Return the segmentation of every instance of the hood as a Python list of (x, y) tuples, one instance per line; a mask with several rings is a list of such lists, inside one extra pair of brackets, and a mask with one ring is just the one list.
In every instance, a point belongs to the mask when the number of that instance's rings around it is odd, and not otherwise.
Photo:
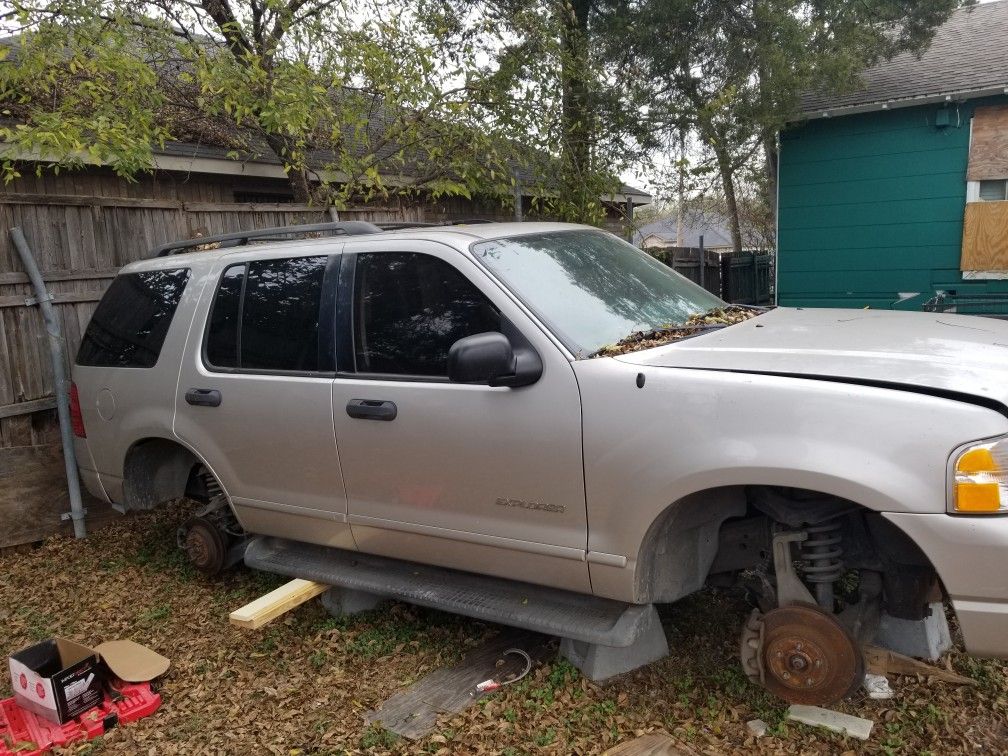
[(1008, 322), (990, 318), (946, 314), (861, 310), (778, 308), (739, 324), (669, 345), (620, 356), (614, 359), (641, 366), (701, 369), (783, 375), (894, 387), (971, 399), (1008, 415)]

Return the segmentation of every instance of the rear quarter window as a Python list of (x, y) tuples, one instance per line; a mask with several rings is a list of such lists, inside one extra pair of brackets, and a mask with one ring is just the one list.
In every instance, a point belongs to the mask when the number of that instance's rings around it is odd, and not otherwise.
[(83, 366), (149, 368), (156, 365), (171, 322), (190, 276), (190, 270), (185, 268), (122, 274), (115, 278), (96, 309), (87, 328), (77, 355), (76, 363)]

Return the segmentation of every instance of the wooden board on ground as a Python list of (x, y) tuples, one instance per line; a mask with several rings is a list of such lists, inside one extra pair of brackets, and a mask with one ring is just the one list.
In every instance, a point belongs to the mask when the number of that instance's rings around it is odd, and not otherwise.
[[(59, 444), (0, 448), (0, 549), (35, 542), (56, 534), (73, 534), (72, 523), (68, 520), (61, 520), (61, 515), (70, 509), (63, 457)], [(86, 511), (86, 527), (91, 530), (121, 516), (107, 504), (82, 492)]]
[(685, 750), (666, 732), (661, 731), (653, 733), (649, 733), (631, 740), (626, 741), (605, 752), (603, 756), (685, 756), (690, 752)]
[(432, 672), (405, 690), (395, 694), (379, 708), (366, 714), (367, 722), (379, 722), (384, 728), (402, 736), (412, 739), (423, 737), (435, 726), (439, 714), (460, 712), (477, 701), (482, 695), (475, 692), (475, 686), (481, 682), (513, 671), (519, 673), (524, 669), (524, 660), (518, 655), (507, 655), (507, 667), (497, 668), (497, 663), (503, 656), (504, 651), (512, 647), (523, 649), (536, 663), (556, 653), (546, 636), (507, 628), (482, 645), (471, 650), (457, 665)]
[(295, 579), (242, 607), (231, 612), (229, 616), (231, 624), (248, 629), (257, 629), (279, 616), (328, 590), (330, 586), (325, 584), (301, 579)]

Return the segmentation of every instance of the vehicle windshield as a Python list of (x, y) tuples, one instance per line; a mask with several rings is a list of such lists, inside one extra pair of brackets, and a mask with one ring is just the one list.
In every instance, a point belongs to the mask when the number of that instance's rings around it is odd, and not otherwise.
[(474, 256), (496, 275), (532, 310), (545, 322), (576, 356), (585, 357), (636, 332), (683, 324), (692, 315), (725, 306), (724, 302), (644, 252), (608, 233), (585, 229), (516, 236), (478, 243), (472, 246)]

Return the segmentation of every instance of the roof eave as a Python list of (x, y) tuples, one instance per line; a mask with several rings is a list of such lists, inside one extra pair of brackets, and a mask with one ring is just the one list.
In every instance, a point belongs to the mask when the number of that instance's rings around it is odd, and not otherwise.
[(882, 100), (832, 108), (826, 107), (802, 112), (795, 118), (787, 122), (788, 126), (805, 121), (896, 109), (936, 103), (961, 101), (999, 95), (1008, 95), (1008, 84), (960, 90), (888, 100)]

